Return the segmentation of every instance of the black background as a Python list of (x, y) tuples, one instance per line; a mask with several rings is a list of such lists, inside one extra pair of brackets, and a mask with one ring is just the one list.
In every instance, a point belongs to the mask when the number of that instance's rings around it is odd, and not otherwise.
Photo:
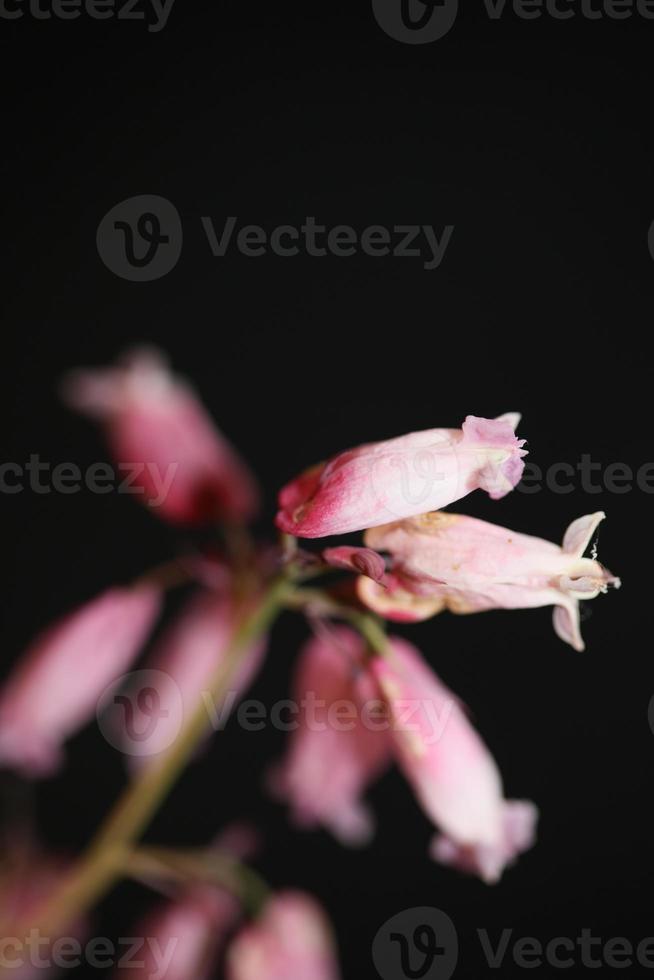
[[(4, 147), (2, 160), (3, 449), (5, 460), (91, 463), (107, 455), (97, 431), (59, 405), (56, 381), (70, 365), (106, 362), (135, 341), (155, 341), (194, 382), (220, 425), (253, 463), (267, 494), (261, 533), (272, 536), (275, 490), (301, 467), (349, 445), (431, 426), (457, 426), (467, 413), (489, 416), (520, 409), (533, 463), (626, 462), (635, 469), (652, 459), (650, 429), (652, 260), (646, 238), (653, 217), (651, 100), (654, 21), (522, 20), (509, 13), (491, 22), (480, 5), (461, 11), (453, 31), (436, 43), (409, 47), (383, 34), (367, 3), (291, 4), (178, 3), (158, 35), (138, 22), (0, 20)], [(258, 774), (282, 751), (284, 736), (227, 730), (184, 778), (150, 830), (150, 840), (203, 843), (232, 818), (256, 819), (266, 839), (258, 867), (275, 886), (299, 886), (319, 894), (337, 925), (345, 977), (373, 977), (371, 939), (388, 916), (411, 906), (433, 905), (449, 912), (464, 948), (456, 977), (488, 975), (474, 930), (575, 939), (586, 926), (603, 939), (654, 935), (650, 911), (652, 734), (646, 716), (652, 688), (649, 585), (651, 495), (641, 492), (585, 494), (577, 481), (574, 493), (514, 493), (497, 504), (476, 493), (458, 509), (558, 541), (569, 521), (583, 513), (605, 509), (599, 557), (623, 579), (623, 589), (593, 602), (583, 628), (587, 651), (579, 655), (555, 638), (549, 609), (440, 619), (402, 631), (419, 645), (446, 682), (465, 700), (504, 773), (507, 795), (534, 799), (542, 811), (538, 844), (493, 888), (434, 865), (425, 854), (431, 830), (398, 774), (386, 776), (370, 794), (380, 821), (375, 844), (362, 852), (345, 852), (325, 834), (291, 834), (284, 810), (265, 800)], [(62, 611), (176, 552), (185, 539), (118, 494), (38, 495), (28, 490), (2, 497), (3, 672), (36, 630)], [(428, 272), (412, 258), (211, 255), (199, 223), (203, 214), (273, 227), (313, 215), (324, 225), (454, 224), (454, 233), (441, 268)], [(3, 783), (7, 807), (33, 807), (40, 833), (55, 847), (76, 851), (85, 842), (122, 783), (122, 762), (91, 726), (71, 743), (67, 771), (30, 792), (8, 776)], [(99, 220), (119, 201), (146, 192), (171, 199), (182, 216), (186, 238), (179, 266), (159, 281), (138, 285), (118, 278), (101, 263), (94, 241)], [(276, 628), (266, 667), (251, 694), (268, 702), (285, 695), (303, 625), (288, 618)], [(127, 936), (150, 897), (137, 886), (123, 885), (102, 905), (97, 934)], [(502, 976), (524, 973), (507, 961)]]

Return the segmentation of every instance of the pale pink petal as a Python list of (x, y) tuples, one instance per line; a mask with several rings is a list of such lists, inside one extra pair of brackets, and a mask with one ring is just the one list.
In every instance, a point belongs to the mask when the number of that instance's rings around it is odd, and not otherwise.
[(160, 608), (160, 590), (152, 585), (132, 588), (115, 588), (106, 592), (68, 616), (37, 638), (20, 661), (0, 694), (0, 761), (33, 776), (50, 775), (62, 761), (61, 747), (65, 740), (93, 717), (98, 699), (107, 687), (127, 670), (150, 632)]
[(557, 636), (576, 650), (582, 653), (585, 647), (580, 630), (579, 605), (577, 601), (568, 599), (562, 600), (553, 608), (553, 625)]
[(528, 453), (523, 448), (526, 440), (519, 440), (515, 437), (513, 424), (514, 418), (491, 420), (468, 416), (462, 426), (463, 435), (462, 448), (480, 446), (480, 467), (476, 476), (475, 486), (485, 490), (494, 499), (500, 499), (513, 489), (520, 481), (524, 468), (523, 456)]
[(454, 867), (461, 871), (478, 876), (489, 885), (498, 882), (505, 868), (514, 862), (521, 853), (531, 848), (535, 841), (535, 830), (538, 817), (537, 808), (529, 801), (512, 801), (504, 802), (502, 821), (502, 831), (497, 843), (491, 846), (485, 845), (462, 845), (442, 835), (435, 835), (430, 847), (431, 857), (440, 863)]
[(388, 576), (386, 586), (381, 586), (367, 577), (360, 576), (356, 583), (357, 596), (365, 606), (389, 621), (408, 623), (426, 621), (446, 608), (445, 598), (437, 595), (423, 596), (403, 588), (396, 577)]
[(227, 957), (227, 980), (338, 980), (340, 975), (331, 928), (322, 910), (312, 898), (299, 892), (284, 892), (270, 899), (258, 920), (241, 930), (230, 946)]
[(500, 775), (490, 753), (470, 723), (459, 701), (437, 678), (414, 647), (399, 638), (391, 638), (391, 652), (386, 657), (374, 657), (371, 667), (386, 700), (392, 721), (391, 729), (397, 761), (425, 812), (443, 833), (435, 849), (439, 860), (460, 864), (465, 856), (470, 868), (487, 880), (495, 880), (506, 863), (512, 860), (521, 849), (520, 842), (529, 838), (525, 831), (522, 835), (513, 805), (504, 800)]
[(508, 423), (513, 431), (516, 431), (522, 417), (521, 413), (513, 412), (508, 412), (496, 418), (496, 421), (504, 422)]
[(388, 735), (367, 712), (379, 703), (379, 696), (362, 667), (366, 646), (358, 634), (346, 627), (329, 627), (326, 631), (308, 642), (300, 653), (293, 685), (293, 699), (299, 712), (294, 719), (299, 726), (290, 734), (286, 758), (270, 773), (268, 784), (274, 795), (290, 804), (294, 823), (309, 828), (320, 824), (331, 830), (342, 841), (354, 845), (363, 843), (372, 831), (372, 822), (361, 804), (360, 796), (389, 762), (391, 749)]
[(145, 940), (133, 963), (120, 965), (112, 974), (116, 980), (208, 980), (215, 975), (217, 957), (229, 931), (237, 921), (239, 914), (239, 904), (231, 895), (217, 888), (197, 885), (190, 887), (177, 898), (163, 903), (143, 920), (132, 934)]
[(563, 541), (563, 550), (567, 553), (579, 558), (583, 555), (592, 539), (599, 524), (607, 516), (601, 511), (581, 517), (572, 522), (566, 531)]

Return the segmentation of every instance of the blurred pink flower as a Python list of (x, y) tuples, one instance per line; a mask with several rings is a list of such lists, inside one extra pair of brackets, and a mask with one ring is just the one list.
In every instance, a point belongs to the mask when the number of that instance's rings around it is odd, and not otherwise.
[[(169, 747), (179, 733), (183, 723), (195, 710), (203, 695), (209, 699), (209, 682), (224, 659), (227, 647), (240, 618), (246, 611), (236, 602), (230, 582), (222, 592), (202, 590), (191, 597), (154, 647), (145, 671), (137, 673), (135, 681), (145, 680), (148, 689), (128, 689), (125, 693), (126, 701), (136, 706), (144, 694), (157, 710), (151, 717), (153, 723), (135, 744), (127, 713), (121, 713), (118, 737), (134, 768), (139, 768)], [(266, 641), (259, 638), (239, 658), (239, 666), (228, 682), (228, 692), (219, 704), (207, 699), (206, 705), (208, 718), (215, 725), (224, 725), (232, 709), (252, 682), (262, 663)], [(176, 697), (172, 704), (170, 696), (171, 687)]]
[(113, 973), (116, 980), (208, 980), (215, 975), (216, 963), (227, 934), (235, 924), (240, 913), (239, 902), (228, 893), (212, 886), (195, 885), (189, 887), (177, 898), (164, 902), (141, 922), (134, 934), (144, 939), (144, 945), (134, 956), (135, 962), (121, 966)]
[(392, 619), (424, 619), (446, 608), (458, 613), (468, 613), (496, 608), (515, 609), (554, 605), (554, 627), (559, 636), (579, 651), (584, 648), (579, 629), (579, 600), (594, 598), (610, 586), (619, 587), (620, 582), (595, 559), (582, 557), (605, 513), (598, 512), (580, 518), (572, 523), (566, 532), (562, 546), (466, 516), (447, 513), (432, 513), (369, 530), (364, 537), (368, 546), (392, 554), (392, 571), (383, 590), (368, 579), (360, 578), (357, 586), (360, 599), (380, 614)]
[(133, 486), (141, 491), (139, 497), (161, 516), (174, 523), (193, 524), (222, 519), (238, 521), (251, 518), (258, 507), (258, 488), (249, 470), (215, 426), (191, 388), (170, 373), (164, 359), (157, 351), (141, 349), (128, 354), (116, 367), (73, 372), (64, 382), (64, 397), (72, 407), (102, 420), (111, 450), (117, 463), (133, 477)]
[(359, 797), (390, 761), (391, 747), (384, 719), (379, 720), (380, 699), (375, 685), (363, 667), (366, 646), (360, 635), (347, 627), (324, 626), (322, 633), (306, 643), (299, 656), (291, 695), (300, 712), (293, 720), (299, 726), (290, 734), (287, 756), (270, 774), (269, 781), (273, 794), (290, 804), (294, 820), (299, 826), (310, 827), (323, 824), (342, 842), (352, 845), (364, 843), (373, 835), (373, 818)]
[(374, 658), (371, 667), (389, 707), (394, 748), (397, 760), (426, 814), (443, 833), (432, 842), (431, 854), (438, 861), (478, 875), (489, 884), (499, 879), (505, 866), (533, 844), (537, 810), (527, 801), (506, 801), (503, 796), (501, 779), (495, 763), (488, 750), (468, 720), (458, 700), (439, 680), (414, 647), (402, 639), (393, 638), (388, 656)]
[(58, 769), (63, 760), (62, 747), (64, 741), (93, 717), (98, 699), (108, 685), (128, 668), (148, 636), (160, 608), (160, 591), (152, 586), (110, 589), (52, 626), (35, 640), (19, 662), (0, 693), (0, 761), (33, 776), (50, 775)]
[(288, 891), (276, 895), (268, 901), (259, 919), (241, 930), (229, 948), (227, 956), (227, 980), (338, 980), (340, 975), (330, 926), (322, 910), (313, 898), (299, 892)]
[(387, 441), (369, 444), (345, 452), (304, 472), (281, 490), (276, 524), (282, 531), (299, 537), (312, 538), (340, 534), (380, 525), (392, 520), (442, 508), (478, 488), (484, 489), (495, 499), (502, 497), (519, 482), (523, 470), (524, 440), (518, 440), (513, 432), (520, 416), (510, 413), (495, 420), (467, 417), (461, 429), (433, 429), (409, 434)]

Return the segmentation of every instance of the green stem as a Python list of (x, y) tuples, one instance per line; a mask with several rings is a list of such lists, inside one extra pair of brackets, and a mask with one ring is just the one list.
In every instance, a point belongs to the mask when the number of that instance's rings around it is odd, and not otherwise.
[[(185, 767), (206, 730), (209, 721), (203, 700), (187, 721), (178, 737), (164, 756), (151, 764), (127, 789), (72, 872), (48, 902), (38, 918), (40, 935), (56, 936), (58, 931), (73, 922), (88, 908), (99, 900), (121, 876), (134, 844), (140, 837)], [(243, 653), (254, 640), (268, 629), (281, 609), (290, 586), (287, 578), (280, 578), (273, 583), (256, 608), (237, 628), (221, 662), (208, 686), (209, 693), (217, 701), (223, 696)]]
[(318, 589), (301, 589), (297, 588), (290, 591), (286, 599), (286, 604), (290, 609), (313, 610), (320, 614), (342, 619), (348, 622), (361, 633), (371, 650), (383, 656), (389, 655), (389, 642), (381, 620), (373, 614), (367, 613), (342, 604), (333, 599), (329, 595)]
[(253, 916), (257, 914), (270, 896), (270, 890), (266, 882), (254, 870), (231, 855), (216, 849), (194, 850), (149, 847), (136, 849), (131, 855), (127, 865), (123, 870), (124, 874), (138, 879), (164, 877), (186, 885), (200, 882), (220, 885), (235, 895)]

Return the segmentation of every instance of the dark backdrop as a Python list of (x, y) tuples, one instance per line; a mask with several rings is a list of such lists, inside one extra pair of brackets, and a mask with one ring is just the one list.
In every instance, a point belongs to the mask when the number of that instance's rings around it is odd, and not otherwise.
[[(0, 63), (4, 109), (2, 274), (5, 460), (91, 463), (106, 454), (96, 430), (60, 407), (55, 382), (70, 365), (105, 362), (136, 340), (158, 343), (195, 383), (221, 426), (250, 458), (266, 490), (266, 534), (278, 486), (304, 465), (349, 445), (436, 425), (458, 425), (465, 415), (521, 410), (532, 461), (543, 466), (582, 458), (637, 467), (652, 460), (650, 429), (652, 260), (646, 239), (653, 217), (651, 104), (654, 21), (520, 19), (507, 11), (499, 22), (467, 8), (447, 36), (433, 44), (405, 45), (384, 34), (367, 4), (183, 4), (179, 0), (164, 31), (150, 34), (141, 22), (0, 20)], [(572, 493), (513, 494), (497, 505), (477, 493), (459, 509), (558, 541), (574, 516), (604, 508), (600, 558), (624, 580), (623, 590), (592, 602), (583, 628), (588, 650), (580, 655), (555, 638), (549, 610), (438, 618), (408, 631), (449, 685), (463, 697), (503, 770), (508, 795), (533, 798), (542, 810), (538, 844), (494, 889), (435, 865), (425, 855), (430, 829), (399, 775), (389, 774), (371, 793), (381, 826), (372, 848), (346, 853), (325, 834), (292, 835), (282, 809), (266, 801), (256, 775), (282, 750), (283, 736), (248, 734), (233, 728), (216, 739), (208, 758), (190, 770), (151, 829), (151, 839), (204, 843), (228, 820), (245, 815), (259, 822), (266, 839), (259, 866), (273, 884), (301, 886), (321, 895), (338, 929), (346, 977), (373, 977), (371, 939), (388, 916), (411, 906), (435, 905), (453, 917), (463, 948), (457, 976), (487, 976), (475, 930), (575, 939), (586, 926), (602, 938), (650, 936), (652, 735), (647, 716), (652, 686), (648, 561), (652, 496), (643, 491), (585, 493), (576, 477)], [(120, 494), (39, 495), (2, 495), (3, 672), (37, 628), (81, 599), (174, 553), (184, 539)], [(263, 225), (300, 224), (308, 214), (327, 225), (453, 224), (454, 232), (441, 267), (428, 272), (416, 258), (211, 255), (200, 225), (202, 215)], [(55, 847), (81, 847), (122, 783), (121, 761), (92, 727), (71, 743), (67, 772), (39, 786), (32, 803), (41, 832)], [(152, 283), (123, 281), (100, 262), (95, 241), (99, 221), (115, 203), (139, 194), (159, 194), (175, 204), (184, 224), (184, 249), (176, 269)], [(302, 626), (283, 620), (252, 695), (270, 701), (285, 694)], [(127, 935), (147, 893), (126, 884), (103, 904), (101, 928), (111, 936)], [(25, 789), (6, 778), (5, 798), (23, 808)], [(501, 975), (525, 972), (507, 962)]]

